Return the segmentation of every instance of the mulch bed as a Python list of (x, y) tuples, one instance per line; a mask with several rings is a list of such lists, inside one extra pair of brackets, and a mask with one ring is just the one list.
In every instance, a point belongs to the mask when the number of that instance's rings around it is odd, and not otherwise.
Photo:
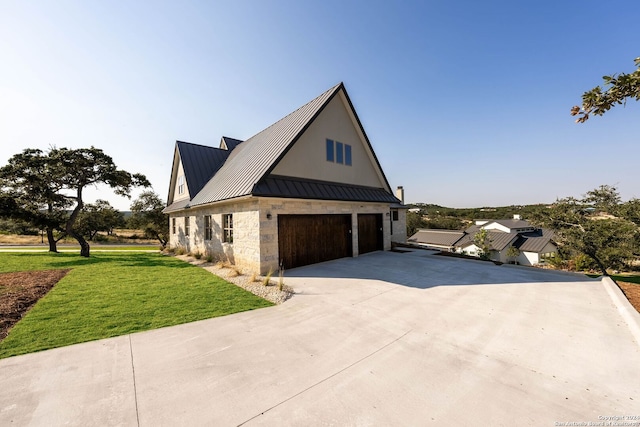
[(63, 270), (53, 270), (20, 272), (6, 273), (0, 274), (0, 342), (6, 337), (10, 329), (15, 325), (38, 300), (48, 293), (51, 288), (71, 270), (65, 269)]
[(640, 285), (638, 284), (631, 283), (619, 281), (617, 283), (627, 298), (636, 310), (640, 313)]

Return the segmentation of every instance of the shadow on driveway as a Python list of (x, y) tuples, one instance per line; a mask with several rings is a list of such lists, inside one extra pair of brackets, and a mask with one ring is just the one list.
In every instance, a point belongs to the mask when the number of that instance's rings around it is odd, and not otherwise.
[(480, 285), (571, 282), (599, 281), (599, 279), (592, 279), (582, 274), (546, 270), (530, 267), (507, 265), (498, 266), (490, 262), (434, 256), (432, 251), (419, 251), (403, 253), (387, 252), (376, 252), (353, 258), (345, 258), (293, 269), (285, 272), (285, 276), (289, 278), (344, 278), (377, 280), (414, 288), (425, 289), (438, 286)]

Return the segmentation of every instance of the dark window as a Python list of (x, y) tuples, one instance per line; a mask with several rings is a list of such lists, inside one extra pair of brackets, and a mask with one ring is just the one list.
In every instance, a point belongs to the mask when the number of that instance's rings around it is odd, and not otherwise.
[(223, 217), (223, 241), (229, 243), (233, 243), (233, 221), (232, 214), (224, 214)]
[(344, 163), (343, 158), (343, 145), (341, 142), (337, 142), (336, 140), (336, 163), (340, 163), (340, 164)]
[(205, 240), (212, 240), (213, 235), (212, 234), (212, 219), (211, 215), (206, 215), (208, 216), (204, 216), (205, 234)]
[(334, 162), (334, 141), (327, 138), (326, 143), (326, 157), (327, 161)]
[(185, 234), (188, 238), (189, 237), (190, 231), (190, 217), (185, 217)]
[(176, 218), (172, 218), (172, 234), (176, 234)]
[(345, 155), (345, 165), (347, 165), (351, 166), (352, 164), (352, 157), (351, 146), (347, 144), (344, 145)]
[(393, 221), (398, 221), (398, 211), (393, 209), (392, 214)]

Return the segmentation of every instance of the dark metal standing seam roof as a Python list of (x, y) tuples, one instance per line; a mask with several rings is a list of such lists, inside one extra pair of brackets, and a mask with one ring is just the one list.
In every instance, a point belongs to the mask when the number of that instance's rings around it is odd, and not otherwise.
[(533, 232), (522, 233), (518, 241), (515, 246), (521, 251), (525, 252), (529, 252), (540, 253), (544, 248), (553, 238), (554, 234), (551, 230), (545, 229), (539, 229)]
[(231, 151), (235, 148), (236, 148), (238, 144), (242, 143), (244, 141), (233, 138), (223, 136), (222, 139), (224, 142), (228, 150)]
[(199, 193), (200, 191), (209, 180), (222, 166), (228, 158), (230, 151), (181, 141), (177, 141), (176, 145), (178, 149), (184, 172), (187, 186), (189, 190), (189, 194), (193, 196)]
[(252, 194), (257, 196), (328, 200), (375, 202), (392, 203), (397, 202), (396, 197), (381, 188), (376, 188), (322, 181), (288, 177), (282, 176), (271, 175), (254, 186)]

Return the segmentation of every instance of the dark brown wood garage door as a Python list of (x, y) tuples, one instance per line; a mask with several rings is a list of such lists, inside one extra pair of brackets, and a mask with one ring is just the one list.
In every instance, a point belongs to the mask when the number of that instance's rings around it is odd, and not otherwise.
[(379, 250), (383, 250), (383, 233), (382, 214), (358, 214), (358, 253), (362, 254)]
[(278, 215), (278, 243), (280, 264), (286, 269), (302, 266), (335, 259), (352, 256), (351, 215)]

